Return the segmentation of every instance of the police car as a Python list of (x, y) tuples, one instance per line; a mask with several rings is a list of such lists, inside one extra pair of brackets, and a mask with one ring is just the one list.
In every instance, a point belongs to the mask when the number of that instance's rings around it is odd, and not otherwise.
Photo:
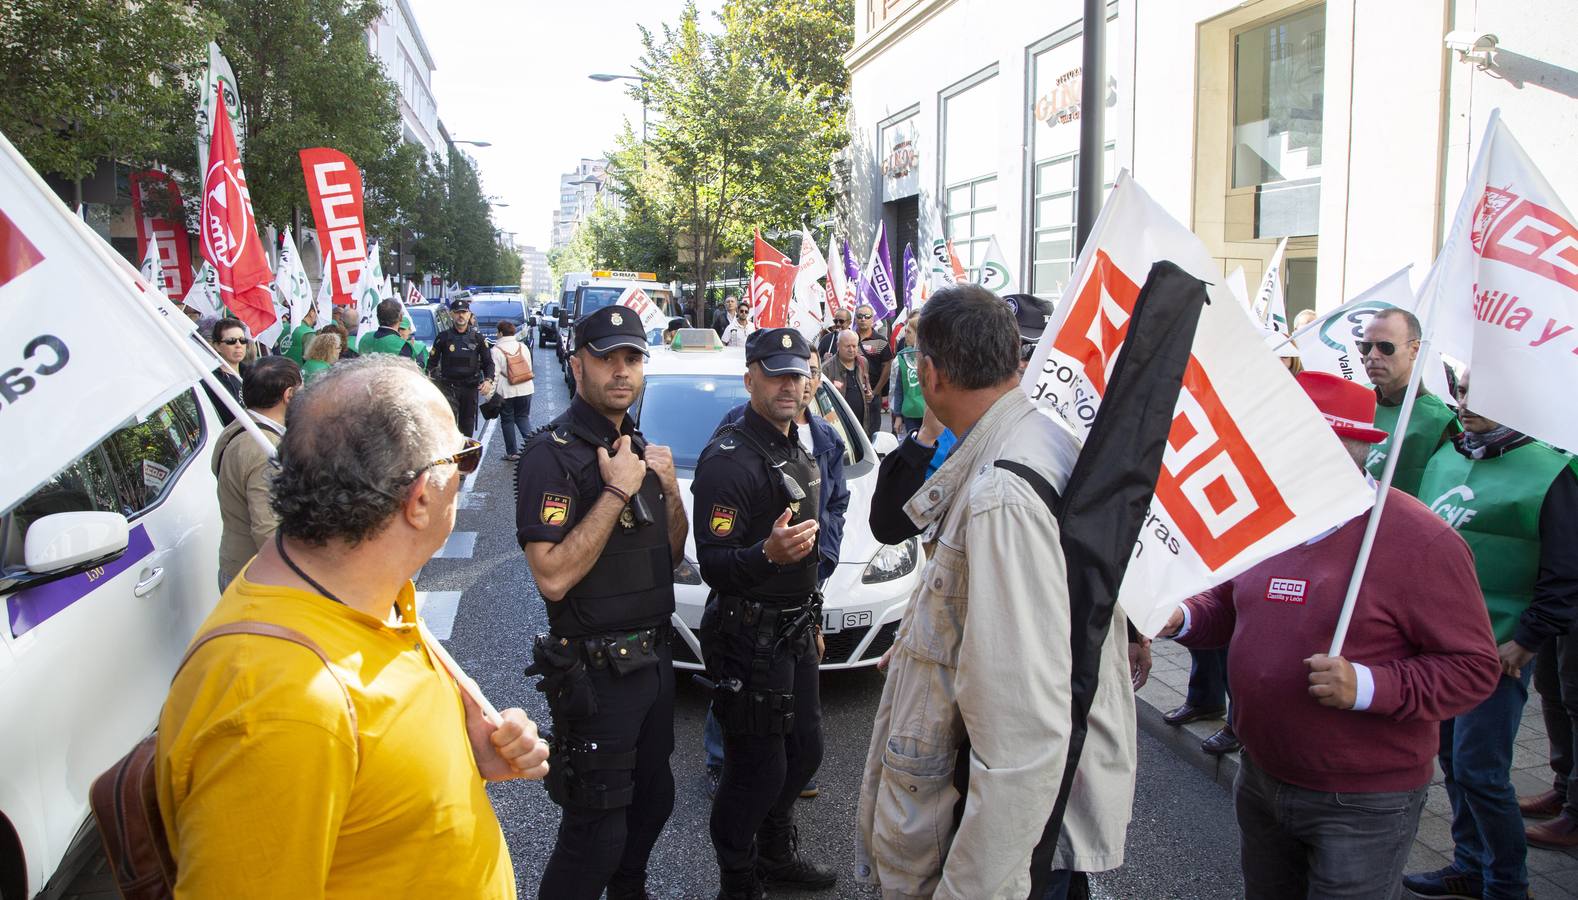
[(98, 847), (88, 809), (89, 784), (154, 728), (172, 677), (190, 638), (217, 601), (219, 514), (210, 458), (220, 428), (208, 396), (194, 385), (171, 385), (173, 398), (153, 406), (68, 464), (0, 518), (0, 723), (0, 899), (25, 898), (44, 889), (58, 869), (65, 880), (84, 852)]
[[(859, 419), (825, 381), (813, 402), (812, 413), (824, 417), (846, 443), (845, 476), (851, 496), (845, 519), (839, 564), (824, 586), (823, 632), (827, 648), (822, 669), (844, 669), (873, 666), (893, 642), (905, 606), (918, 576), (922, 552), (914, 537), (899, 545), (882, 545), (870, 534), (868, 515), (880, 457), (898, 447), (893, 435), (879, 432), (874, 443), (865, 436)], [(742, 380), (746, 366), (743, 348), (722, 348), (711, 329), (686, 329), (675, 342), (685, 350), (653, 345), (645, 370), (645, 389), (634, 412), (648, 441), (672, 448), (683, 502), (694, 528), (692, 481), (699, 456), (727, 411), (749, 399)], [(701, 669), (700, 644), (696, 634), (710, 589), (701, 580), (693, 534), (687, 538), (685, 558), (675, 570), (676, 612), (672, 620), (680, 639), (674, 642), (674, 665), (680, 669)]]

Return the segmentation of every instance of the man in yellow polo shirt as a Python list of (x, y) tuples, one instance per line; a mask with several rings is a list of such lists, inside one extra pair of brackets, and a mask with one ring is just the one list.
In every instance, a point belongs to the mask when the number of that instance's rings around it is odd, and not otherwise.
[(237, 621), (260, 622), (295, 630), (323, 651), (327, 664), (302, 644), (259, 634), (227, 634), (200, 645), (174, 681), (158, 727), (158, 800), (177, 868), (177, 897), (210, 898), (424, 897), (511, 898), (517, 896), (507, 846), (484, 785), (488, 781), (546, 775), (547, 747), (521, 709), (510, 709), (490, 721), (425, 644), (418, 626), (411, 575), (441, 546), (453, 527), (462, 472), (475, 470), (481, 448), (457, 431), (446, 400), (412, 363), (397, 357), (375, 356), (339, 364), (297, 395), (281, 445), (272, 503), (280, 519), (277, 533), (231, 584), (198, 635)]

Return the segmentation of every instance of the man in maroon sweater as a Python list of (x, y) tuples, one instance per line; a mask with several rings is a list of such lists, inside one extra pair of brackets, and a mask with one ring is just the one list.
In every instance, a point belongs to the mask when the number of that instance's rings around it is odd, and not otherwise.
[[(1475, 706), (1494, 689), (1501, 668), (1470, 551), (1462, 538), (1417, 500), (1391, 489), (1344, 647), (1346, 657), (1326, 657), (1369, 515), (1362, 515), (1315, 539), (1264, 561), (1228, 582), (1185, 601), (1162, 634), (1192, 648), (1228, 647), (1235, 706), (1235, 727), (1245, 749), (1234, 793), (1247, 898), (1358, 897), (1391, 898), (1401, 895), (1400, 879), (1433, 770), (1440, 722)], [(1374, 425), (1374, 395), (1346, 380), (1322, 373), (1302, 373), (1298, 378), (1362, 469), (1368, 448), (1386, 437)]]

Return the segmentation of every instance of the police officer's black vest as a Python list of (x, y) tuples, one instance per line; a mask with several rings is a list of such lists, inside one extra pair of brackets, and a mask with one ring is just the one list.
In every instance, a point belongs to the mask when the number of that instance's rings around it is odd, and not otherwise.
[(439, 377), (445, 381), (464, 382), (479, 380), (482, 371), (480, 354), (488, 351), (483, 338), (474, 327), (463, 333), (450, 329), (439, 335), (435, 342), (435, 349), (441, 350), (438, 368)]
[[(551, 632), (562, 637), (582, 637), (665, 624), (675, 609), (672, 560), (670, 554), (667, 512), (659, 478), (649, 470), (637, 495), (651, 517), (647, 525), (639, 522), (633, 510), (635, 499), (622, 510), (606, 545), (590, 571), (557, 602), (545, 601)], [(598, 448), (610, 446), (578, 425), (567, 411), (548, 430), (562, 439), (579, 440)], [(645, 441), (633, 435), (631, 446), (636, 453), (644, 450)], [(581, 498), (587, 511), (601, 497)]]
[[(712, 439), (715, 444), (732, 438), (738, 445), (734, 453), (746, 453), (758, 460), (765, 469), (775, 504), (769, 523), (786, 507), (791, 509), (790, 526), (817, 518), (820, 485), (814, 483), (820, 478), (820, 469), (813, 457), (796, 442), (788, 451), (776, 450), (751, 433), (742, 422), (725, 424)], [(749, 599), (773, 605), (792, 606), (807, 601), (818, 586), (819, 551), (814, 549), (798, 562), (776, 567), (775, 572), (748, 593)], [(785, 481), (785, 477), (793, 480), (805, 496), (795, 499)], [(747, 544), (766, 538), (770, 532), (762, 534), (744, 533)]]

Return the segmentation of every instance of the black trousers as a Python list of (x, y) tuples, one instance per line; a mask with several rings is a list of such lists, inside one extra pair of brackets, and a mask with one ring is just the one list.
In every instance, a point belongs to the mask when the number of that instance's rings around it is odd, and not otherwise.
[(537, 895), (555, 900), (597, 900), (608, 886), (611, 898), (640, 894), (652, 850), (674, 807), (674, 783), (669, 761), (674, 748), (674, 679), (670, 649), (662, 644), (659, 663), (621, 677), (608, 668), (589, 670), (597, 698), (597, 711), (590, 716), (554, 724), (556, 737), (568, 733), (612, 753), (638, 752), (635, 769), (586, 773), (587, 779), (615, 790), (634, 784), (633, 801), (628, 807), (603, 810), (564, 808), (555, 846)]
[(468, 384), (441, 380), (436, 383), (448, 401), (460, 431), (470, 437), (475, 437), (478, 411), (478, 384)]
[[(794, 691), (794, 724), (788, 734), (754, 735), (737, 733), (724, 723), (724, 765), (711, 813), (710, 832), (722, 872), (745, 872), (753, 869), (757, 858), (757, 839), (769, 844), (786, 839), (792, 827), (793, 806), (803, 788), (818, 769), (824, 752), (818, 683), (819, 665), (813, 638), (808, 633), (774, 660), (769, 672), (767, 689)], [(716, 637), (726, 648), (723, 664), (726, 674), (747, 680), (750, 643), (746, 637)], [(719, 722), (728, 723), (731, 718), (719, 713)]]
[(1541, 697), (1541, 708), (1548, 739), (1550, 765), (1553, 772), (1553, 787), (1565, 800), (1565, 813), (1578, 819), (1578, 626), (1568, 633), (1549, 639), (1539, 652), (1532, 679)]

